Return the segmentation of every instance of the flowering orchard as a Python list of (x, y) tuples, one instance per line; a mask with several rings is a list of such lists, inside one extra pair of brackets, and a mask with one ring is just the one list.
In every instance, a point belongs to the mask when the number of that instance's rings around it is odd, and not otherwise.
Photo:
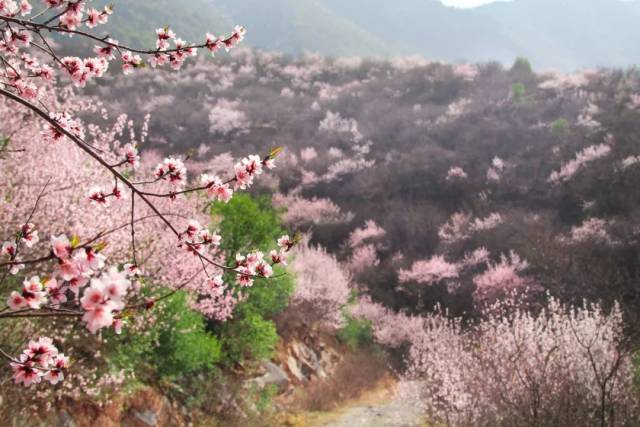
[[(414, 328), (410, 337), (411, 347), (406, 361), (408, 366), (403, 387), (408, 399), (413, 399), (432, 421), (449, 425), (485, 425), (508, 426), (541, 425), (637, 425), (639, 407), (633, 384), (632, 364), (629, 352), (625, 350), (622, 314), (617, 305), (608, 313), (598, 305), (585, 304), (581, 307), (569, 307), (550, 297), (544, 309), (536, 314), (503, 301), (485, 309), (482, 320), (472, 328), (465, 328), (459, 319), (453, 320), (438, 314), (423, 318), (422, 328)], [(382, 324), (396, 324), (395, 318), (387, 316)]]
[[(84, 87), (88, 81), (103, 76), (111, 65), (118, 64), (126, 75), (147, 64), (154, 68), (165, 66), (177, 70), (201, 48), (213, 54), (222, 49), (228, 51), (242, 41), (246, 30), (238, 26), (226, 37), (207, 33), (201, 43), (193, 44), (178, 38), (169, 27), (156, 29), (156, 48), (145, 50), (122, 45), (116, 40), (91, 34), (93, 28), (106, 23), (114, 10), (109, 6), (99, 10), (91, 7), (91, 1), (45, 0), (33, 6), (27, 1), (0, 0), (0, 88), (4, 138), (0, 151), (3, 174), (2, 233), (0, 284), (13, 288), (0, 314), (0, 320), (50, 318), (53, 325), (59, 318), (84, 325), (92, 335), (111, 328), (118, 334), (128, 323), (152, 309), (157, 302), (183, 289), (193, 291), (193, 304), (209, 317), (221, 321), (231, 317), (235, 305), (243, 299), (243, 290), (253, 285), (256, 279), (272, 277), (275, 264), (285, 264), (294, 241), (285, 235), (278, 240), (278, 248), (267, 255), (257, 251), (227, 259), (220, 253), (221, 236), (203, 224), (202, 207), (214, 202), (228, 203), (236, 191), (248, 189), (264, 170), (273, 168), (279, 148), (264, 156), (250, 155), (237, 163), (228, 179), (205, 173), (195, 180), (189, 176), (182, 157), (167, 157), (154, 167), (138, 152), (149, 131), (146, 120), (138, 136), (134, 124), (121, 115), (111, 127), (85, 123), (77, 116), (84, 110), (100, 111), (106, 122), (107, 116), (99, 101), (75, 96), (73, 87)], [(72, 363), (55, 339), (48, 337), (33, 338), (19, 355), (0, 349), (12, 370), (15, 383), (27, 386), (43, 381), (59, 383)], [(95, 45), (94, 56), (85, 58), (58, 55), (50, 34), (74, 37)], [(143, 284), (170, 284), (170, 291), (150, 298), (141, 291)], [(235, 283), (223, 283), (222, 273), (235, 277)]]

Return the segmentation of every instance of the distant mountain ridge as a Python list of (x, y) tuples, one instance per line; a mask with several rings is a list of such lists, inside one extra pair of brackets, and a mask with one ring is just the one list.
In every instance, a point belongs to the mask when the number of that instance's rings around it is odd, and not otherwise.
[(197, 40), (207, 31), (224, 33), (238, 22), (248, 27), (247, 43), (258, 48), (296, 54), (307, 51), (336, 56), (386, 57), (413, 54), (419, 54), (433, 60), (481, 62), (494, 60), (509, 63), (519, 56), (526, 56), (536, 68), (554, 68), (568, 70), (585, 67), (606, 66), (630, 66), (640, 61), (640, 2), (615, 0), (517, 0), (510, 2), (498, 2), (472, 9), (458, 9), (444, 6), (438, 0), (402, 0), (395, 2), (379, 0), (185, 0), (178, 2), (167, 0), (115, 0), (116, 10), (108, 31), (124, 41), (145, 44), (153, 41), (153, 29), (170, 23), (184, 39)]

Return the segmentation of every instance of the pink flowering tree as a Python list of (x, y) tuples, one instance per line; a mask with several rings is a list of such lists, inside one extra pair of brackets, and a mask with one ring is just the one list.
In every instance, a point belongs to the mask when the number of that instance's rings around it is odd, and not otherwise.
[(307, 310), (307, 317), (317, 320), (330, 329), (336, 329), (343, 325), (343, 310), (346, 306), (351, 292), (351, 278), (348, 272), (344, 269), (333, 255), (327, 253), (325, 249), (317, 246), (311, 246), (307, 238), (293, 250), (294, 261), (292, 265), (292, 271), (296, 278), (297, 283), (292, 300), (293, 304)]
[(612, 426), (635, 425), (640, 417), (638, 396), (634, 389), (632, 361), (624, 333), (621, 310), (616, 305), (609, 313), (596, 304), (570, 308), (549, 297), (545, 308), (538, 313), (515, 307), (511, 302), (502, 302), (483, 310), (483, 319), (468, 329), (459, 319), (450, 319), (443, 315), (432, 315), (424, 320), (422, 329), (411, 334), (411, 349), (407, 358), (408, 367), (402, 386), (405, 397), (416, 404), (434, 424), (515, 426), (534, 425), (585, 425)]
[[(200, 43), (189, 43), (179, 38), (169, 27), (156, 29), (156, 46), (147, 50), (126, 46), (109, 37), (96, 36), (91, 29), (106, 23), (114, 10), (91, 8), (91, 1), (43, 0), (36, 11), (28, 1), (0, 0), (0, 91), (3, 122), (1, 131), (6, 137), (1, 154), (3, 177), (2, 231), (4, 235), (0, 250), (0, 283), (9, 293), (6, 305), (0, 311), (0, 320), (23, 319), (51, 319), (50, 326), (81, 323), (93, 335), (110, 328), (118, 333), (128, 320), (149, 312), (157, 302), (183, 289), (193, 291), (193, 307), (205, 307), (208, 316), (222, 321), (230, 316), (234, 305), (242, 299), (242, 290), (253, 285), (254, 280), (273, 276), (273, 265), (282, 263), (295, 242), (285, 236), (278, 241), (279, 249), (266, 256), (259, 252), (240, 254), (233, 260), (225, 259), (220, 250), (221, 237), (206, 225), (201, 207), (212, 202), (227, 203), (236, 191), (248, 189), (264, 170), (273, 168), (279, 148), (263, 156), (251, 155), (236, 163), (227, 179), (205, 173), (195, 179), (189, 176), (183, 157), (169, 157), (152, 166), (139, 151), (148, 131), (146, 122), (137, 136), (135, 126), (122, 115), (110, 129), (82, 122), (81, 111), (101, 112), (99, 102), (74, 95), (74, 88), (84, 87), (88, 81), (102, 77), (111, 65), (117, 63), (126, 75), (147, 64), (154, 68), (168, 66), (176, 71), (201, 48), (214, 54), (221, 49), (230, 50), (243, 40), (245, 29), (237, 26), (228, 36), (205, 35)], [(45, 380), (54, 385), (62, 380), (71, 362), (51, 337), (35, 337), (17, 354), (0, 348), (0, 355), (9, 363), (15, 383), (28, 386)], [(60, 56), (49, 35), (76, 38), (95, 45), (93, 57)], [(149, 297), (139, 291), (143, 284), (169, 282), (171, 291)], [(236, 279), (227, 285), (221, 280), (223, 272)], [(69, 327), (60, 327), (57, 336), (72, 332)]]

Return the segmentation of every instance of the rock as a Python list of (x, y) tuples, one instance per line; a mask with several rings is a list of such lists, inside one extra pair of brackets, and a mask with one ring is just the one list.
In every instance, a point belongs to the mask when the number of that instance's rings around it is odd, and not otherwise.
[(303, 374), (301, 369), (298, 364), (298, 361), (293, 356), (289, 355), (287, 358), (287, 366), (289, 370), (289, 371), (297, 380), (302, 382), (306, 382), (307, 380)]
[(166, 396), (162, 395), (151, 389), (145, 389), (140, 391), (129, 400), (130, 408), (120, 419), (120, 425), (124, 427), (149, 427), (173, 425), (182, 425), (179, 414), (173, 410), (171, 403)]
[(288, 386), (290, 381), (289, 378), (282, 368), (275, 364), (269, 361), (267, 361), (262, 364), (263, 369), (265, 369), (265, 374), (259, 377), (253, 379), (248, 382), (251, 384), (253, 384), (260, 388), (264, 388), (268, 385), (273, 384), (278, 386), (279, 391), (284, 391)]
[(142, 412), (134, 411), (133, 414), (134, 418), (135, 418), (145, 425), (145, 426), (152, 427), (156, 426), (158, 421), (158, 416), (153, 410), (147, 410)]
[(57, 425), (60, 427), (76, 427), (76, 424), (70, 414), (64, 409), (59, 412), (58, 417), (58, 421)]
[(326, 374), (323, 369), (315, 352), (309, 347), (303, 343), (295, 341), (291, 344), (291, 349), (298, 360), (298, 364), (303, 375), (308, 380), (314, 375), (320, 378), (326, 377)]

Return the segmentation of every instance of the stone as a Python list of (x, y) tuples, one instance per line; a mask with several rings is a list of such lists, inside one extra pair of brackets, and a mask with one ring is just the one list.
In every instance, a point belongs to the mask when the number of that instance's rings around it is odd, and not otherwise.
[(264, 375), (253, 379), (248, 382), (260, 388), (262, 388), (272, 384), (278, 386), (279, 391), (285, 391), (290, 381), (284, 370), (272, 362), (268, 361), (262, 363), (262, 368), (266, 371)]

